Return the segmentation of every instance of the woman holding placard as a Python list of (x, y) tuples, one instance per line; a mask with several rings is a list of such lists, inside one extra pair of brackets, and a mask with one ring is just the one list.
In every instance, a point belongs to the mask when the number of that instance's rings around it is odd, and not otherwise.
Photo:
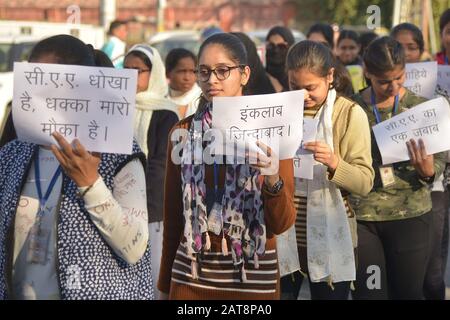
[[(260, 154), (257, 162), (251, 165), (230, 163), (222, 164), (217, 161), (208, 166), (199, 158), (207, 149), (206, 135), (212, 123), (212, 101), (214, 97), (241, 97), (250, 75), (245, 47), (237, 36), (223, 33), (208, 37), (200, 48), (197, 71), (199, 84), (207, 103), (194, 114), (178, 123), (173, 130), (174, 134), (184, 132), (182, 143), (172, 140), (168, 150), (175, 150), (167, 163), (164, 209), (164, 231), (163, 252), (158, 288), (171, 299), (279, 299), (279, 280), (275, 234), (283, 232), (294, 223), (295, 215), (293, 204), (293, 165), (291, 159), (279, 161), (270, 148), (259, 144), (265, 154)], [(181, 150), (181, 166), (174, 163)], [(260, 170), (271, 172), (263, 175)]]
[[(358, 223), (358, 266), (356, 288), (353, 297), (357, 299), (422, 299), (425, 273), (431, 250), (432, 217), (431, 212), (432, 205), (429, 186), (442, 172), (444, 168), (443, 154), (428, 155), (422, 139), (406, 141), (411, 160), (383, 166), (381, 156), (374, 135), (372, 135), (372, 153), (375, 176), (374, 186), (367, 197), (352, 197), (352, 203), (356, 212)], [(403, 87), (405, 79), (405, 53), (401, 44), (390, 37), (383, 37), (372, 42), (369, 46), (363, 58), (365, 75), (372, 85), (353, 97), (364, 109), (372, 126), (426, 101)]]
[[(148, 231), (144, 169), (143, 164), (144, 156), (135, 142), (131, 155), (89, 153), (77, 139), (71, 145), (59, 134), (54, 131), (53, 136), (59, 145), (42, 146), (17, 140), (11, 141), (0, 150), (0, 227), (0, 299), (152, 299), (153, 293), (151, 278), (150, 249), (148, 245)], [(93, 50), (76, 38), (66, 35), (59, 35), (41, 41), (32, 49), (29, 62), (95, 66)]]
[[(444, 175), (442, 174), (434, 182), (431, 194), (433, 213), (433, 227), (432, 252), (426, 273), (424, 288), (424, 294), (426, 299), (434, 299), (445, 300), (445, 274), (447, 258), (448, 238), (448, 222), (449, 194), (444, 184)], [(391, 34), (397, 41), (401, 43), (404, 49), (406, 63), (419, 63), (424, 50), (424, 41), (422, 33), (420, 29), (414, 25), (409, 23), (403, 23), (394, 27)], [(450, 153), (447, 152), (447, 158)]]
[(296, 179), (294, 203), (297, 210), (297, 215), (295, 227), (296, 235), (293, 240), (296, 242), (301, 270), (285, 275), (280, 282), (284, 299), (296, 299), (300, 290), (304, 274), (309, 273), (311, 295), (312, 299), (348, 299), (351, 283), (355, 278), (356, 221), (354, 213), (348, 202), (349, 193), (366, 195), (372, 187), (374, 173), (371, 166), (370, 139), (370, 131), (364, 111), (352, 101), (340, 95), (340, 74), (336, 72), (334, 58), (330, 49), (322, 44), (311, 41), (303, 41), (293, 46), (288, 55), (287, 67), (291, 91), (305, 89), (304, 118), (313, 118), (317, 120), (317, 131), (315, 141), (305, 141), (304, 149), (313, 153), (316, 163), (313, 167), (313, 180)]

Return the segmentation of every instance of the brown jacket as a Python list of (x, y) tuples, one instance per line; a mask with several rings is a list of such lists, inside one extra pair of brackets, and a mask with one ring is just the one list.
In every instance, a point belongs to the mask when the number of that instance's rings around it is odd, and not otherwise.
[[(181, 181), (181, 167), (173, 163), (170, 156), (173, 144), (169, 142), (165, 184), (164, 217), (164, 229), (162, 254), (158, 288), (164, 293), (169, 293), (169, 298), (174, 297), (174, 291), (178, 291), (175, 297), (185, 299), (279, 299), (279, 283), (276, 294), (255, 295), (248, 293), (242, 293), (236, 296), (236, 292), (190, 288), (182, 284), (171, 282), (172, 265), (179, 245), (183, 238), (184, 220)], [(280, 160), (279, 173), (285, 184), (278, 194), (272, 194), (263, 188), (264, 210), (267, 235), (266, 250), (276, 250), (276, 235), (285, 231), (294, 224), (296, 214), (293, 202), (294, 189), (293, 168), (292, 159)], [(213, 188), (213, 166), (206, 165), (205, 182), (207, 187)], [(192, 120), (192, 116), (179, 122), (172, 131), (178, 128), (188, 129)], [(210, 233), (212, 247), (220, 247), (222, 237)], [(224, 186), (225, 174), (225, 165), (219, 165), (219, 184)]]

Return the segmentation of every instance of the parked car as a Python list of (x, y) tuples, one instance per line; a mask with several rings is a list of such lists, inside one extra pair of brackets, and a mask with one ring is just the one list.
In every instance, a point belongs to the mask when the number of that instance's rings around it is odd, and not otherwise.
[(0, 135), (2, 132), (8, 115), (10, 111), (13, 97), (13, 64), (17, 61), (25, 61), (27, 60), (32, 49), (39, 39), (37, 37), (29, 36), (14, 36), (4, 37), (0, 36)]
[(157, 49), (161, 56), (164, 62), (167, 55), (172, 49), (179, 48), (183, 48), (192, 51), (196, 56), (197, 54), (201, 43), (200, 40), (201, 32), (190, 30), (179, 30), (173, 31), (161, 32), (156, 34), (149, 39), (149, 44)]

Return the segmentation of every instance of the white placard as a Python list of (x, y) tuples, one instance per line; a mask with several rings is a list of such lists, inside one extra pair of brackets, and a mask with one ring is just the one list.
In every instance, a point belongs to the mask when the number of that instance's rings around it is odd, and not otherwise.
[(436, 92), (448, 98), (450, 98), (450, 66), (448, 65), (440, 65), (438, 66), (438, 70), (437, 87)]
[(427, 62), (411, 63), (406, 64), (405, 69), (405, 80), (404, 87), (408, 89), (418, 95), (426, 98), (431, 99), (435, 96), (435, 92), (437, 83), (437, 72), (438, 68), (436, 60), (431, 62)]
[(56, 143), (51, 133), (56, 131), (63, 135), (69, 143), (77, 137), (88, 151), (129, 154), (132, 150), (133, 132), (133, 123), (135, 103), (137, 74), (136, 70), (91, 67), (70, 65), (32, 63), (22, 62), (14, 64), (14, 96), (12, 109), (14, 125), (19, 139), (25, 141), (43, 145), (48, 145)]
[[(252, 145), (258, 140), (271, 147), (274, 153), (277, 154), (280, 160), (293, 158), (300, 144), (302, 138), (304, 91), (294, 91), (263, 95), (232, 97), (218, 97), (213, 99), (213, 106), (212, 127), (219, 130), (224, 133), (225, 145), (229, 141), (238, 144), (246, 143)], [(229, 150), (227, 149), (225, 154), (229, 155)]]
[(299, 148), (298, 147), (297, 153), (293, 160), (294, 168), (294, 177), (301, 178), (311, 180), (313, 179), (313, 169), (315, 161), (313, 152), (302, 148), (304, 143), (309, 142), (314, 142), (316, 139), (317, 129), (319, 120), (317, 119), (305, 118), (303, 122), (303, 140)]
[(426, 150), (428, 154), (433, 154), (444, 151), (450, 150), (450, 106), (445, 98), (441, 97), (420, 104), (385, 121), (373, 126), (373, 130), (382, 158), (383, 164), (389, 164), (408, 160), (410, 159), (407, 148), (406, 142), (412, 139), (416, 140), (421, 139), (424, 141)]

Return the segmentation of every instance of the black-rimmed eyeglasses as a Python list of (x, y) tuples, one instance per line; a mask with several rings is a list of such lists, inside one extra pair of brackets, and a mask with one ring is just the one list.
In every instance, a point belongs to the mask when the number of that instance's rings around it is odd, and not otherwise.
[(205, 82), (209, 81), (211, 74), (214, 73), (214, 74), (219, 81), (227, 80), (226, 79), (230, 77), (231, 70), (244, 67), (243, 65), (239, 65), (237, 66), (222, 66), (212, 69), (202, 67), (196, 71), (197, 76), (199, 81)]

